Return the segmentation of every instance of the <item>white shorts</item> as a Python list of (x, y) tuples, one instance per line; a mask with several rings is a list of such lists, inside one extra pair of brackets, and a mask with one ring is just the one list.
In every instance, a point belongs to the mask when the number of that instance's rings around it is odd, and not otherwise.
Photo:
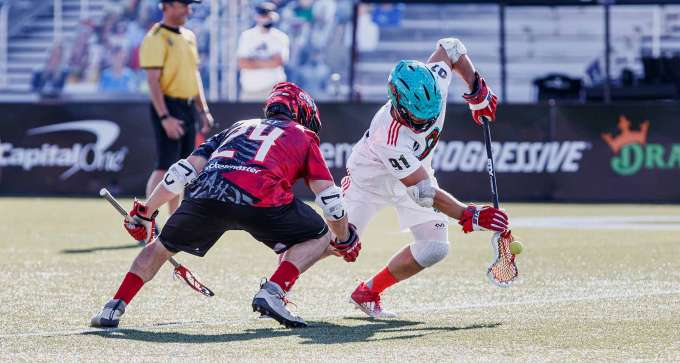
[(375, 214), (384, 207), (388, 205), (393, 205), (397, 211), (401, 230), (409, 229), (414, 226), (433, 221), (438, 222), (443, 222), (448, 225), (448, 216), (431, 208), (422, 207), (416, 204), (407, 194), (399, 195), (394, 195), (386, 193), (382, 194), (378, 191), (368, 190), (360, 187), (352, 183), (350, 177), (345, 177), (342, 181), (342, 188), (349, 218), (349, 222), (355, 224), (360, 235)]

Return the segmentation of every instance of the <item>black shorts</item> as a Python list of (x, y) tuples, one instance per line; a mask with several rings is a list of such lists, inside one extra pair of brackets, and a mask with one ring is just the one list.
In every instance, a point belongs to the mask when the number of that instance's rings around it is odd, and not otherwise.
[(293, 245), (324, 236), (329, 230), (324, 220), (309, 206), (295, 197), (292, 203), (278, 207), (257, 207), (240, 205), (208, 199), (184, 199), (176, 211), (168, 220), (160, 233), (159, 240), (169, 251), (176, 252), (182, 251), (199, 256), (204, 256), (207, 252), (226, 231), (233, 230), (242, 230), (248, 232), (257, 240), (265, 244), (277, 253), (284, 252)]
[(174, 163), (178, 160), (189, 156), (195, 148), (196, 126), (196, 115), (193, 103), (188, 101), (164, 96), (169, 115), (178, 119), (184, 122), (184, 134), (179, 140), (170, 139), (161, 125), (161, 121), (153, 105), (151, 105), (151, 114), (156, 143), (157, 157), (156, 170), (166, 170)]

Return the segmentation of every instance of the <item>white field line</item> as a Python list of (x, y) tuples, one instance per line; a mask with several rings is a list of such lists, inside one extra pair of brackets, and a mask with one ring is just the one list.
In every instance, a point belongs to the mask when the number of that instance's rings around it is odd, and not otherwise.
[(568, 229), (593, 230), (680, 230), (680, 216), (656, 216), (642, 215), (640, 216), (573, 216), (551, 217), (540, 216), (532, 217), (524, 217), (511, 219), (511, 226), (525, 228), (545, 228)]
[[(668, 291), (660, 291), (649, 293), (616, 294), (593, 295), (574, 297), (568, 297), (548, 299), (517, 301), (500, 301), (484, 303), (428, 306), (421, 306), (420, 308), (403, 310), (398, 311), (402, 316), (406, 313), (420, 313), (438, 311), (446, 311), (514, 306), (521, 305), (533, 306), (555, 304), (601, 300), (610, 300), (633, 299), (648, 297), (680, 294), (680, 290), (670, 290)], [(100, 332), (110, 332), (123, 331), (131, 329), (156, 329), (180, 327), (208, 327), (226, 325), (233, 325), (257, 319), (255, 317), (252, 319), (233, 319), (210, 322), (200, 321), (183, 321), (167, 323), (151, 324), (107, 329), (95, 328), (68, 330), (44, 331), (7, 334), (0, 334), (0, 339), (27, 337), (47, 337), (77, 335)], [(333, 314), (321, 316), (311, 316), (309, 320), (347, 317), (347, 312), (340, 314)]]

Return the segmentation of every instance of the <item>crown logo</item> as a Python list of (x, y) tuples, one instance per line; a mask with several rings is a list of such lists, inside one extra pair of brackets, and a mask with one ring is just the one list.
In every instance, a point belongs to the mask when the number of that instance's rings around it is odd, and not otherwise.
[(609, 133), (604, 133), (600, 135), (616, 155), (619, 152), (623, 146), (631, 144), (646, 144), (647, 133), (650, 123), (647, 119), (640, 126), (639, 131), (631, 131), (631, 122), (626, 116), (622, 115), (619, 117), (618, 126), (619, 130), (621, 131), (619, 135), (615, 137)]

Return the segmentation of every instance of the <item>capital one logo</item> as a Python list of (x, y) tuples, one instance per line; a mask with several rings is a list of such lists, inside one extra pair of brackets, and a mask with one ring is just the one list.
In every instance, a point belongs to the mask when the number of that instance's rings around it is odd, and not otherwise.
[(611, 160), (610, 165), (613, 171), (618, 174), (624, 176), (629, 176), (637, 174), (641, 169), (656, 170), (665, 170), (675, 168), (680, 168), (680, 144), (665, 145), (661, 144), (647, 142), (648, 134), (650, 127), (650, 121), (646, 120), (640, 124), (637, 131), (633, 129), (631, 121), (625, 116), (621, 114), (618, 123), (619, 134), (615, 136), (610, 133), (600, 134), (615, 155)]
[(24, 170), (29, 171), (37, 167), (64, 167), (68, 168), (59, 176), (62, 181), (79, 172), (90, 172), (97, 171), (116, 172), (121, 170), (128, 150), (124, 147), (118, 150), (107, 150), (118, 138), (120, 131), (119, 126), (113, 122), (104, 120), (82, 120), (51, 125), (29, 129), (26, 134), (31, 136), (73, 131), (84, 131), (95, 135), (95, 142), (86, 144), (80, 143), (75, 143), (67, 147), (50, 143), (44, 143), (38, 148), (16, 146), (11, 143), (0, 143), (0, 167), (20, 167)]

